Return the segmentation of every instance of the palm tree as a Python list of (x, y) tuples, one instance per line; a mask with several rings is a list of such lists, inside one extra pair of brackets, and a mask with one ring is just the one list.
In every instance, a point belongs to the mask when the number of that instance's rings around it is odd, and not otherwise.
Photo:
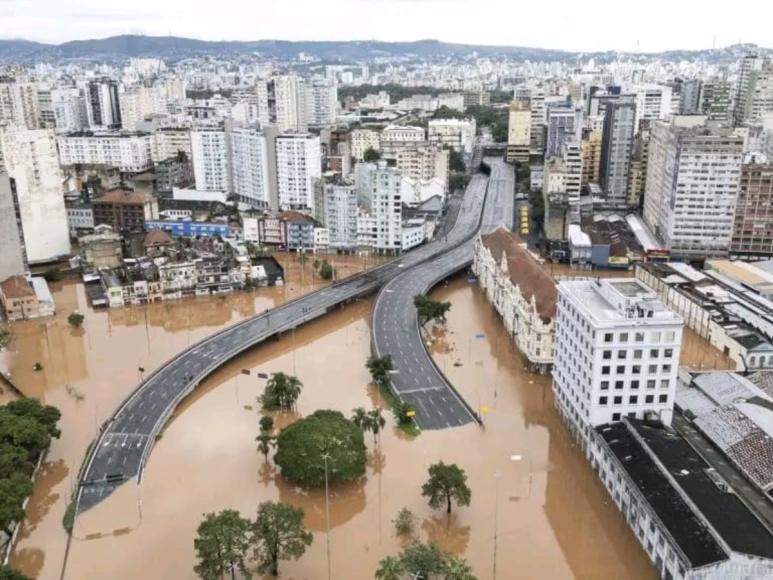
[(358, 407), (353, 410), (353, 414), (351, 420), (360, 430), (364, 432), (370, 430), (369, 416), (366, 410), (362, 407)]
[(258, 451), (264, 455), (265, 461), (268, 461), (268, 455), (272, 447), (276, 446), (276, 437), (267, 432), (263, 431), (256, 437), (256, 441), (258, 441)]
[(302, 388), (302, 384), (297, 377), (290, 375), (284, 383), (282, 391), (280, 394), (280, 398), (282, 402), (282, 407), (290, 409), (294, 407), (301, 392)]
[(397, 557), (391, 556), (387, 556), (379, 562), (379, 567), (375, 573), (375, 578), (379, 580), (402, 580), (405, 573), (404, 567), (401, 561)]
[(466, 560), (457, 555), (453, 555), (444, 562), (443, 567), (443, 576), (444, 580), (477, 580)]
[(382, 414), (381, 409), (372, 409), (368, 414), (370, 421), (370, 429), (374, 435), (374, 443), (378, 440), (379, 434), (381, 430), (385, 427), (386, 421)]

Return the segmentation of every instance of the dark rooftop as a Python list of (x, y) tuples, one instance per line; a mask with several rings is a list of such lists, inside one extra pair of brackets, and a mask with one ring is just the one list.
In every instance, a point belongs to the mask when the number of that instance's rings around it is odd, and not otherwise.
[(647, 426), (640, 421), (630, 421), (631, 425), (669, 471), (693, 503), (733, 551), (754, 556), (773, 559), (773, 537), (744, 505), (735, 494), (723, 492), (710, 480), (705, 471), (709, 466), (681, 436), (669, 434), (662, 429)]
[[(625, 422), (598, 426), (597, 430), (671, 535), (693, 567), (699, 567), (727, 560), (729, 556), (700, 519), (691, 509), (628, 429)], [(702, 475), (707, 483), (719, 491), (706, 476)]]

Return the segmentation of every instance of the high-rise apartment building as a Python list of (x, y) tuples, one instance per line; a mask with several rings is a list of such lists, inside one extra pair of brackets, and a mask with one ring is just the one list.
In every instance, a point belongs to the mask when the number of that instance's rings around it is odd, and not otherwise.
[(0, 77), (0, 123), (8, 123), (29, 129), (36, 129), (40, 127), (40, 118), (37, 83), (19, 82), (14, 77)]
[(599, 179), (599, 184), (605, 194), (605, 205), (610, 209), (625, 210), (628, 205), (628, 193), (630, 166), (634, 142), (636, 111), (636, 105), (631, 101), (622, 99), (608, 104), (606, 108), (601, 153)]
[(231, 168), (232, 190), (239, 202), (249, 205), (254, 208), (268, 208), (271, 198), (268, 165), (268, 145), (264, 133), (255, 127), (240, 127), (233, 129), (230, 133), (231, 147)]
[(398, 253), (402, 246), (402, 213), (401, 190), (402, 177), (401, 172), (393, 168), (388, 168), (385, 161), (379, 161), (372, 173), (370, 181), (371, 187), (371, 214), (375, 219), (377, 230), (375, 238), (374, 250), (381, 253)]
[(561, 156), (564, 143), (571, 141), (579, 141), (581, 137), (582, 123), (582, 109), (569, 105), (554, 105), (548, 107), (546, 113), (546, 133), (545, 158)]
[(701, 102), (702, 82), (700, 79), (691, 79), (682, 81), (680, 100), (679, 113), (688, 115), (700, 113)]
[(92, 129), (122, 129), (122, 121), (118, 82), (107, 78), (87, 82), (85, 89), (87, 118), (89, 125)]
[(166, 97), (162, 87), (158, 86), (148, 87), (140, 85), (126, 88), (119, 96), (120, 110), (122, 122), (122, 128), (129, 131), (134, 131), (138, 129), (138, 124), (145, 120), (150, 115), (166, 113)]
[(192, 157), (191, 133), (190, 129), (178, 127), (162, 127), (153, 132), (152, 137), (152, 158), (155, 163), (177, 156), (179, 152), (184, 152), (189, 159)]
[(50, 262), (69, 256), (70, 244), (66, 209), (62, 192), (62, 182), (57, 153), (56, 138), (52, 129), (30, 130), (17, 126), (0, 128), (0, 164), (14, 181), (24, 237), (27, 259), (30, 264)]
[(582, 175), (581, 184), (586, 185), (590, 183), (598, 183), (599, 177), (603, 131), (584, 131), (583, 138), (581, 143), (582, 165)]
[(530, 156), (531, 134), (531, 104), (529, 99), (521, 99), (511, 103), (509, 108), (508, 125), (508, 138), (506, 155), (506, 159), (510, 162), (514, 161), (527, 164), (529, 163)]
[(564, 143), (562, 152), (563, 164), (566, 171), (566, 175), (565, 179), (567, 199), (569, 206), (569, 221), (577, 224), (580, 220), (580, 203), (582, 171), (582, 155), (581, 146), (579, 141), (568, 141)]
[(349, 133), (351, 149), (351, 155), (355, 162), (360, 162), (364, 160), (365, 151), (372, 149), (376, 151), (380, 151), (380, 132), (369, 129), (354, 129)]
[(554, 403), (561, 415), (584, 446), (590, 439), (591, 428), (604, 424), (618, 422), (624, 417), (643, 419), (652, 414), (668, 426), (672, 419), (684, 319), (666, 308), (652, 289), (635, 279), (561, 281), (558, 286), (559, 296), (555, 324), (553, 381)]
[(414, 179), (424, 181), (436, 178), (442, 182), (444, 186), (448, 187), (449, 169), (449, 151), (430, 145), (413, 145), (390, 150), (384, 153), (383, 158), (395, 162), (395, 167), (402, 175)]
[(694, 257), (725, 256), (730, 246), (743, 152), (743, 138), (732, 134), (729, 128), (709, 128), (699, 122), (706, 117), (677, 117), (672, 122), (656, 121), (652, 123), (644, 202), (644, 219), (664, 246), (677, 256)]
[(58, 141), (60, 160), (62, 166), (83, 165), (100, 165), (118, 168), (121, 172), (132, 173), (139, 173), (147, 170), (152, 167), (151, 146), (151, 135), (139, 132), (102, 131), (100, 132), (77, 132), (59, 136)]
[(19, 204), (14, 181), (9, 176), (4, 170), (0, 172), (0, 249), (0, 282), (12, 276), (24, 276), (27, 270), (27, 259)]
[(382, 130), (380, 137), (380, 147), (381, 151), (384, 155), (388, 155), (394, 151), (398, 150), (410, 145), (411, 146), (419, 145), (427, 142), (426, 131), (420, 127), (394, 125), (390, 125)]
[(665, 119), (674, 112), (672, 110), (672, 87), (664, 85), (641, 85), (634, 88), (632, 92), (635, 94), (636, 115), (635, 122), (635, 130), (638, 131), (642, 120), (648, 120)]
[(644, 121), (635, 137), (634, 148), (631, 162), (629, 183), (628, 190), (628, 208), (640, 208), (644, 196), (649, 155), (650, 129), (650, 121)]
[(51, 105), (54, 117), (54, 125), (55, 129), (58, 134), (80, 131), (88, 127), (88, 119), (85, 100), (81, 89), (76, 87), (69, 87), (65, 88), (51, 89)]
[(708, 120), (717, 122), (728, 123), (732, 122), (733, 112), (733, 86), (729, 81), (718, 79), (707, 80), (702, 83), (700, 101), (700, 112), (707, 116)]
[(276, 126), (280, 132), (291, 131), (306, 132), (308, 125), (307, 118), (306, 89), (304, 80), (295, 76), (277, 76), (266, 80), (258, 81), (256, 85), (258, 108), (258, 115), (261, 125), (271, 124)]
[(335, 81), (330, 79), (315, 79), (306, 84), (306, 93), (305, 97), (306, 109), (306, 118), (309, 125), (318, 127), (323, 126), (330, 126), (335, 125), (338, 107), (338, 96), (337, 85)]
[(740, 178), (738, 197), (736, 204), (732, 240), (730, 250), (732, 256), (748, 258), (757, 258), (773, 256), (773, 164), (763, 164), (752, 162), (742, 166)]
[(226, 192), (230, 191), (228, 148), (226, 132), (221, 128), (208, 128), (202, 127), (192, 130), (190, 134), (191, 148), (191, 156), (194, 172), (194, 178), (197, 190)]
[(339, 250), (354, 249), (357, 245), (358, 190), (354, 185), (342, 184), (327, 184), (325, 188), (325, 227), (329, 229), (330, 239), (330, 247)]
[(284, 209), (314, 209), (315, 191), (318, 182), (321, 178), (321, 153), (320, 140), (318, 136), (304, 133), (288, 133), (277, 136), (276, 141), (276, 152), (277, 186), (279, 205)]
[(531, 88), (529, 92), (531, 115), (531, 135), (530, 152), (532, 156), (541, 158), (545, 153), (545, 89), (541, 84)]
[(740, 127), (746, 120), (759, 118), (766, 113), (773, 112), (773, 62), (770, 58), (762, 56), (755, 52), (749, 54), (742, 60), (738, 76), (734, 114), (734, 124)]

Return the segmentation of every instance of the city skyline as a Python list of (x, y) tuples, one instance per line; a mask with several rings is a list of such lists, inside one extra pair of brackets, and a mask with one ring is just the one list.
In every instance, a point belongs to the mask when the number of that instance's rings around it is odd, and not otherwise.
[[(206, 40), (242, 40), (277, 39), (295, 41), (363, 41), (406, 42), (430, 38), (452, 43), (503, 46), (518, 46), (580, 52), (616, 51), (633, 52), (659, 52), (667, 50), (698, 50), (747, 43), (773, 47), (773, 32), (766, 28), (764, 19), (748, 19), (741, 13), (701, 13), (701, 27), (684, 26), (695, 17), (689, 6), (656, 0), (647, 4), (647, 10), (628, 10), (618, 16), (609, 0), (597, 0), (579, 5), (560, 0), (552, 5), (549, 14), (539, 6), (522, 6), (508, 13), (513, 18), (495, 18), (494, 14), (502, 12), (501, 5), (492, 0), (472, 4), (458, 0), (333, 0), (323, 4), (306, 0), (296, 0), (271, 6), (267, 18), (265, 5), (244, 6), (232, 0), (221, 1), (215, 14), (203, 0), (196, 0), (180, 5), (139, 0), (129, 5), (101, 5), (92, 0), (75, 0), (65, 5), (47, 0), (33, 3), (28, 0), (0, 0), (0, 39), (21, 39), (54, 44), (75, 40), (95, 39), (124, 34), (185, 37)], [(545, 27), (517, 24), (539, 22), (549, 17), (551, 26)], [(477, 20), (486, 19), (480, 26), (469, 26)], [(366, 14), (378, 15), (378, 18), (365, 18)], [(405, 9), (410, 11), (410, 18), (405, 18)], [(595, 30), (604, 34), (590, 34)]]

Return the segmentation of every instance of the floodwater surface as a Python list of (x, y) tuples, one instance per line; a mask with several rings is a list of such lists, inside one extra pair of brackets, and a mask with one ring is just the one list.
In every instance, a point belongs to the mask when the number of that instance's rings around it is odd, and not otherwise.
[[(479, 579), (493, 578), (495, 553), (498, 579), (648, 580), (656, 577), (651, 564), (554, 411), (549, 377), (530, 374), (480, 289), (462, 276), (437, 289), (435, 296), (452, 301), (447, 327), (434, 332), (434, 358), (471, 405), (484, 409), (485, 425), (422, 433), (413, 439), (390, 425), (376, 444), (368, 434), (368, 470), (362, 482), (330, 487), (330, 577), (338, 579), (371, 579), (381, 557), (397, 553), (405, 541), (394, 536), (394, 516), (405, 505), (418, 516), (417, 536), (467, 558)], [(297, 580), (326, 578), (328, 565), (324, 489), (309, 491), (287, 484), (255, 448), (260, 415), (256, 400), (265, 385), (256, 373), (286, 372), (296, 374), (304, 385), (296, 413), (276, 416), (279, 427), (323, 407), (349, 414), (356, 407), (382, 404), (363, 364), (370, 353), (370, 300), (360, 301), (246, 353), (220, 368), (179, 408), (150, 455), (141, 486), (129, 481), (107, 500), (77, 518), (63, 579), (195, 579), (193, 538), (204, 513), (234, 508), (251, 517), (261, 501), (278, 500), (302, 507), (315, 542), (298, 562), (281, 562), (281, 577)], [(22, 387), (63, 410), (62, 439), (54, 443), (28, 509), (28, 517), (11, 563), (40, 580), (60, 579), (67, 544), (61, 521), (69, 491), (96, 425), (102, 422), (138, 382), (140, 365), (147, 373), (191, 342), (284, 300), (285, 288), (261, 289), (249, 294), (87, 314), (86, 331), (70, 331), (64, 319), (73, 308), (87, 310), (81, 285), (68, 285), (55, 290), (60, 315), (43, 329), (37, 321), (14, 326), (20, 354), (6, 358), (9, 368)], [(454, 509), (450, 516), (430, 509), (420, 494), (428, 466), (440, 460), (465, 468), (472, 491), (472, 505)], [(713, 362), (713, 350), (697, 346), (692, 355)], [(30, 369), (38, 359), (45, 367), (37, 374)]]

